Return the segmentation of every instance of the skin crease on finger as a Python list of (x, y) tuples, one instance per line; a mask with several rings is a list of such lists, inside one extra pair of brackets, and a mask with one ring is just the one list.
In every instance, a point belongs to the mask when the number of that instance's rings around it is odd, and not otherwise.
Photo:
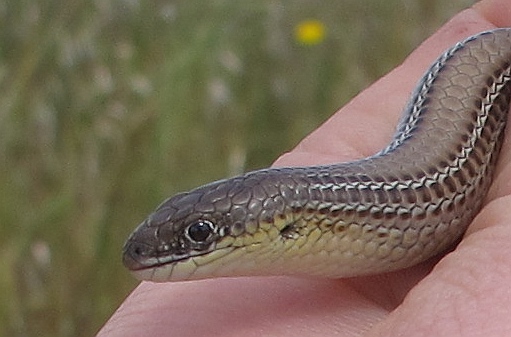
[[(219, 279), (190, 282), (157, 284), (142, 282), (125, 301), (100, 332), (99, 336), (365, 336), (511, 336), (511, 304), (511, 244), (511, 217), (507, 211), (511, 204), (511, 143), (508, 131), (499, 163), (494, 183), (487, 198), (486, 205), (474, 221), (460, 245), (447, 256), (405, 270), (383, 275), (342, 280), (306, 279), (286, 277)], [(303, 141), (295, 150), (279, 158), (275, 165), (307, 165), (351, 160), (369, 155), (379, 150), (389, 141), (404, 105), (412, 88), (431, 62), (445, 49), (465, 37), (496, 26), (511, 26), (511, 0), (489, 0), (480, 2), (472, 8), (460, 13), (423, 44), (400, 66), (366, 90)], [(371, 141), (359, 141), (371, 133)]]

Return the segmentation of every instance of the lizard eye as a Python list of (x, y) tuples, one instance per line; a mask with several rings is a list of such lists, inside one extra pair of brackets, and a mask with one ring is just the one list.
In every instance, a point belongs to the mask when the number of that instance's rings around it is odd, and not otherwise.
[(206, 241), (212, 237), (215, 233), (217, 228), (211, 221), (207, 220), (199, 220), (189, 225), (185, 232), (187, 237), (192, 241), (196, 243), (201, 243)]

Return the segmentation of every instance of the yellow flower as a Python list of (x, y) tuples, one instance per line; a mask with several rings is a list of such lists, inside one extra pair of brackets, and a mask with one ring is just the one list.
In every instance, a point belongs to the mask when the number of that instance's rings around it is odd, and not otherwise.
[(321, 43), (324, 39), (325, 35), (325, 28), (323, 23), (317, 20), (307, 20), (299, 23), (295, 28), (295, 38), (300, 44), (307, 45), (313, 45)]

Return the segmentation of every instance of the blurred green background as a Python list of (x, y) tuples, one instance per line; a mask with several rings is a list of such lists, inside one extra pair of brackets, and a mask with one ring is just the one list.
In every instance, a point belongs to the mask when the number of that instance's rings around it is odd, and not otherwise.
[(137, 283), (121, 265), (121, 245), (131, 230), (168, 195), (212, 180), (270, 165), (279, 154), (288, 150), (364, 87), (398, 64), (417, 45), (456, 12), (472, 4), (473, 0), (402, 0), (288, 1), (184, 0), (180, 1), (96, 0), (3, 0), (0, 4), (0, 336), (92, 336)]

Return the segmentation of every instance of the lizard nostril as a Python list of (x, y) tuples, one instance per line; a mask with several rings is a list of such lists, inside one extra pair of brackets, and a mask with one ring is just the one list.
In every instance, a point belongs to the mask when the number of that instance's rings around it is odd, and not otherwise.
[(145, 267), (144, 261), (149, 255), (150, 251), (146, 245), (133, 241), (128, 241), (125, 245), (123, 249), (123, 264), (130, 270), (136, 270), (141, 269)]

